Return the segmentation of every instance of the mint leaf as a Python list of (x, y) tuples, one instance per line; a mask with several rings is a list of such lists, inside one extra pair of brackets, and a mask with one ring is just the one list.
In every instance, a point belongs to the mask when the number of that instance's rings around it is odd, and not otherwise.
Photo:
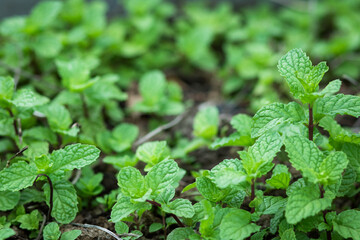
[(43, 234), (44, 240), (58, 240), (61, 234), (60, 229), (57, 223), (56, 222), (52, 222), (48, 224), (44, 227)]
[(157, 231), (163, 228), (163, 224), (159, 223), (152, 223), (149, 228), (149, 232), (152, 233)]
[(217, 135), (219, 122), (219, 112), (217, 108), (215, 107), (207, 107), (205, 108), (200, 110), (196, 115), (194, 119), (193, 128), (194, 129), (193, 133), (195, 137), (200, 137), (206, 139), (211, 139)]
[(134, 198), (139, 198), (141, 197), (145, 194), (147, 190), (145, 187), (145, 180), (138, 169), (129, 166), (129, 167), (122, 168), (117, 177), (118, 183), (124, 195), (127, 196)]
[(249, 116), (245, 114), (238, 114), (234, 116), (233, 116), (230, 122), (231, 126), (237, 130), (237, 132), (244, 136), (250, 136), (252, 124), (253, 124), (253, 119)]
[(9, 77), (4, 77), (0, 76), (0, 104), (4, 101), (6, 102), (11, 101), (14, 91), (14, 82), (13, 78)]
[(196, 178), (196, 186), (201, 195), (205, 197), (207, 199), (212, 202), (218, 202), (224, 198), (224, 194), (209, 178), (205, 177), (200, 177)]
[(343, 115), (350, 115), (356, 117), (360, 117), (360, 97), (351, 95), (337, 94), (338, 95), (327, 96), (323, 98), (317, 99), (314, 105), (314, 116), (316, 120), (320, 120), (325, 114), (329, 116), (334, 117), (338, 114)]
[[(299, 98), (301, 95), (305, 94), (305, 87), (309, 85), (314, 78), (308, 79), (307, 76), (312, 70), (312, 64), (308, 56), (300, 49), (293, 49), (281, 58), (278, 63), (278, 68), (280, 75), (284, 77), (288, 84), (291, 92), (295, 98)], [(313, 74), (315, 75), (316, 70)]]
[(246, 238), (250, 236), (251, 234), (260, 230), (260, 227), (253, 223), (251, 223), (251, 214), (248, 212), (244, 210), (240, 209), (233, 209), (227, 214), (226, 214), (221, 222), (220, 227), (220, 235), (221, 239), (236, 240), (241, 240)]
[(117, 222), (121, 221), (121, 220), (137, 210), (141, 209), (150, 204), (146, 203), (133, 203), (131, 202), (129, 197), (128, 197), (122, 196), (124, 197), (120, 197), (117, 202), (113, 207), (111, 213), (111, 221), (113, 222)]
[(308, 217), (313, 216), (331, 206), (332, 199), (327, 197), (320, 198), (320, 191), (318, 186), (314, 185), (310, 185), (305, 187), (300, 188), (292, 192), (288, 199), (286, 207), (285, 215), (286, 219), (289, 224), (295, 224)]
[(4, 240), (9, 238), (10, 237), (15, 235), (16, 233), (13, 229), (9, 228), (4, 228), (0, 229), (0, 240)]
[(342, 174), (344, 170), (347, 166), (349, 161), (348, 160), (345, 153), (341, 152), (331, 152), (322, 162), (319, 169), (320, 173), (319, 174), (319, 182), (325, 185), (329, 185), (335, 183), (342, 178)]
[(46, 104), (49, 100), (48, 98), (40, 95), (29, 89), (19, 89), (21, 90), (17, 90), (12, 101), (12, 102), (16, 107), (23, 108), (31, 108), (42, 105)]
[(165, 94), (166, 85), (166, 81), (165, 77), (163, 73), (159, 71), (152, 71), (147, 73), (141, 77), (139, 85), (139, 89), (140, 93), (143, 98), (143, 103), (148, 106), (154, 106), (160, 103)]
[(251, 178), (256, 178), (261, 176), (265, 174), (270, 171), (273, 166), (272, 162), (277, 152), (279, 152), (282, 145), (282, 139), (278, 133), (273, 133), (271, 134), (264, 135), (257, 140), (253, 146), (249, 147), (248, 152), (239, 152), (241, 157), (243, 161), (243, 166), (247, 173)]
[[(54, 189), (53, 196), (53, 209), (51, 215), (60, 223), (66, 224), (71, 222), (75, 218), (78, 211), (77, 204), (78, 204), (76, 191), (73, 185), (70, 182), (62, 180), (64, 181), (58, 181), (52, 184)], [(44, 190), (46, 198), (47, 204), (49, 205), (50, 192), (50, 188), (48, 184), (46, 184)]]
[(148, 173), (145, 177), (146, 186), (150, 187), (152, 190), (154, 194), (158, 194), (164, 190), (168, 185), (173, 183), (177, 176), (177, 174), (179, 170), (179, 168), (177, 164), (174, 160), (170, 159), (168, 160), (164, 160), (161, 162), (155, 165)]
[(336, 93), (340, 90), (342, 82), (339, 80), (334, 80), (330, 82), (329, 83), (324, 89), (323, 89), (318, 93), (322, 96), (326, 96), (331, 95)]
[(53, 161), (53, 165), (51, 168), (51, 172), (62, 171), (67, 171), (72, 170), (75, 168), (79, 169), (96, 161), (99, 156), (100, 152), (95, 146), (83, 144), (74, 144), (66, 146), (64, 149), (57, 150), (52, 152), (50, 156), (51, 161)]
[(74, 60), (66, 61), (68, 62), (57, 60), (56, 62), (57, 68), (60, 75), (62, 79), (62, 84), (71, 91), (76, 92), (81, 92), (87, 88), (88, 88), (94, 84), (97, 80), (98, 79), (95, 79), (89, 80), (91, 67), (86, 61), (83, 61), (79, 59), (72, 59)]
[(59, 104), (54, 103), (44, 108), (44, 114), (46, 115), (50, 128), (55, 131), (60, 130), (68, 130), (70, 126), (72, 123), (72, 118), (71, 120), (70, 112), (63, 106)]
[(310, 91), (311, 92), (315, 91), (317, 87), (322, 79), (324, 75), (329, 69), (325, 62), (320, 62), (319, 64), (313, 67), (312, 68), (307, 77), (306, 81), (308, 85), (308, 87)]
[(329, 116), (325, 116), (320, 120), (319, 125), (327, 131), (329, 132), (331, 138), (338, 142), (342, 142), (355, 143), (359, 144), (360, 142), (360, 136), (359, 134), (355, 134), (347, 130), (342, 128), (336, 121), (336, 120)]
[(35, 30), (47, 27), (55, 21), (62, 8), (62, 3), (58, 1), (45, 1), (38, 4), (37, 4), (35, 8), (32, 10), (30, 15), (27, 20), (27, 24), (29, 29), (35, 29)]
[(166, 142), (164, 141), (155, 141), (153, 142), (148, 142), (141, 145), (136, 151), (136, 157), (140, 160), (151, 165), (152, 166), (156, 164), (169, 157), (170, 157), (170, 150), (167, 146)]
[(336, 217), (333, 221), (334, 231), (335, 231), (345, 238), (360, 239), (360, 211), (354, 210), (347, 210), (342, 212), (338, 215)]
[(276, 165), (273, 171), (272, 176), (271, 178), (266, 180), (266, 184), (267, 183), (272, 187), (276, 188), (277, 189), (286, 189), (289, 185), (290, 180), (291, 178), (291, 174), (290, 174), (286, 165), (285, 165), (280, 164)]
[(126, 150), (130, 149), (133, 143), (136, 139), (138, 137), (139, 131), (138, 127), (136, 125), (125, 123), (124, 123), (115, 127), (112, 131), (112, 138), (110, 138), (109, 142), (111, 146), (112, 149), (117, 152), (122, 152)]
[(81, 233), (81, 230), (69, 230), (71, 231), (67, 231), (62, 234), (60, 240), (73, 240), (77, 239), (77, 237), (81, 235), (82, 231)]
[(216, 185), (218, 187), (222, 189), (226, 188), (231, 185), (236, 185), (242, 182), (245, 182), (246, 180), (246, 175), (244, 172), (236, 171), (235, 169), (231, 168), (222, 168), (214, 174), (214, 182)]
[(294, 167), (298, 170), (302, 171), (303, 175), (308, 178), (311, 182), (316, 183), (318, 182), (324, 185), (329, 185), (337, 182), (341, 178), (341, 174), (346, 167), (348, 163), (348, 161), (345, 154), (341, 152), (332, 152), (325, 158), (314, 142), (311, 141), (304, 137), (298, 136), (291, 137), (287, 137), (285, 141), (286, 150), (290, 158), (290, 161)]
[(268, 196), (264, 196), (263, 201), (263, 202), (260, 206), (261, 209), (263, 209), (263, 213), (261, 214), (275, 214), (280, 211), (284, 211), (285, 206), (286, 206), (287, 201), (288, 200), (281, 197)]
[(304, 176), (314, 180), (316, 174), (316, 170), (319, 169), (323, 156), (322, 152), (318, 148), (315, 143), (302, 136), (294, 136), (285, 138), (285, 149), (289, 156), (291, 164), (298, 170), (303, 171)]
[(165, 212), (172, 213), (179, 217), (181, 217), (192, 218), (195, 213), (194, 209), (190, 201), (186, 199), (175, 199), (175, 200), (171, 202), (167, 205), (162, 205), (162, 207)]
[(2, 191), (0, 191), (0, 211), (5, 211), (13, 209), (18, 203), (20, 199), (20, 192)]
[(29, 164), (25, 162), (21, 161), (13, 164), (9, 167), (4, 169), (0, 172), (0, 191), (17, 191), (23, 189), (32, 185), (36, 178), (37, 174), (37, 170), (34, 164)]
[(278, 103), (273, 103), (263, 107), (254, 115), (253, 120), (254, 121), (252, 130), (251, 135), (254, 138), (258, 137), (269, 131), (279, 131), (283, 125), (288, 125), (289, 123), (293, 124), (306, 122), (305, 112), (301, 106), (298, 103), (292, 102), (288, 104)]
[(32, 46), (36, 54), (41, 57), (48, 58), (53, 58), (57, 56), (60, 52), (62, 48), (61, 36), (50, 32), (46, 32), (39, 35), (35, 37), (34, 43), (32, 45), (34, 46)]
[(285, 230), (282, 234), (280, 239), (283, 240), (297, 240), (295, 233), (293, 229), (289, 229)]
[(346, 154), (349, 161), (349, 166), (351, 166), (356, 172), (358, 176), (358, 182), (360, 178), (360, 145), (351, 143), (344, 143), (342, 149), (342, 151)]
[(30, 214), (26, 214), (18, 216), (16, 219), (17, 222), (21, 223), (20, 226), (20, 228), (28, 230), (37, 230), (39, 227), (39, 221), (43, 219), (43, 218), (38, 210), (33, 210)]
[(167, 237), (167, 240), (183, 240), (190, 239), (190, 236), (194, 234), (195, 233), (193, 229), (189, 227), (185, 227), (187, 228), (177, 228), (172, 231)]

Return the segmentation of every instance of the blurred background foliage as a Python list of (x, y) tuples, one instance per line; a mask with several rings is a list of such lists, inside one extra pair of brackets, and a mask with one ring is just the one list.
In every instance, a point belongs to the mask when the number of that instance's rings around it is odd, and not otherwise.
[[(357, 88), (360, 74), (360, 35), (358, 30), (360, 22), (360, 2), (356, 0), (337, 1), (333, 0), (256, 1), (251, 4), (243, 1), (188, 1), (182, 2), (158, 0), (89, 1), (79, 0), (38, 2), (28, 15), (7, 17), (0, 24), (0, 75), (18, 75), (19, 84), (24, 85), (31, 83), (41, 94), (53, 98), (67, 85), (60, 81), (57, 68), (61, 62), (79, 58), (87, 67), (90, 76), (112, 74), (116, 75), (116, 80), (107, 80), (126, 91), (133, 82), (138, 80), (146, 73), (153, 70), (161, 70), (166, 76), (190, 82), (200, 78), (216, 80), (221, 87), (223, 96), (229, 100), (248, 106), (248, 111), (253, 112), (265, 104), (281, 100), (286, 92), (275, 67), (278, 59), (291, 48), (301, 48), (308, 53), (315, 63), (325, 60), (330, 67), (330, 73), (326, 75), (327, 79), (341, 78)], [(18, 6), (21, 10), (31, 5), (26, 1), (28, 5)]]

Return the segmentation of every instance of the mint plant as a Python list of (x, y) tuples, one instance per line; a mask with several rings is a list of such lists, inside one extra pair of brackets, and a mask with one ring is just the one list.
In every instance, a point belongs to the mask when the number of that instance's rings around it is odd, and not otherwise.
[(15, 192), (30, 187), (38, 180), (47, 181), (48, 183), (43, 186), (46, 202), (49, 207), (48, 218), (49, 220), (51, 214), (59, 223), (69, 223), (74, 219), (77, 213), (77, 195), (74, 187), (66, 178), (66, 173), (76, 168), (81, 168), (92, 163), (98, 158), (100, 151), (94, 146), (82, 144), (72, 144), (74, 145), (69, 145), (62, 149), (54, 151), (49, 155), (42, 155), (37, 157), (32, 161), (19, 161), (0, 171), (0, 191), (8, 191)]

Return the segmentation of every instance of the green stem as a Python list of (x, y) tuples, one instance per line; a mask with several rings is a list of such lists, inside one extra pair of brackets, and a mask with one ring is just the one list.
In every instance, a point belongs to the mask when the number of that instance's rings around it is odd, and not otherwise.
[(84, 115), (88, 120), (89, 116), (88, 107), (86, 101), (84, 93), (81, 93), (80, 96), (81, 96), (82, 106)]
[[(319, 185), (320, 191), (320, 198), (324, 198), (324, 195), (325, 191), (322, 185)], [(326, 210), (322, 211), (322, 214), (324, 222), (327, 224), (326, 215), (328, 212), (329, 211)], [(331, 234), (331, 232), (330, 231), (326, 231), (327, 240), (331, 240), (332, 239)]]
[[(250, 202), (252, 202), (255, 198), (255, 179), (252, 179), (251, 188), (251, 197)], [(253, 206), (251, 209), (251, 213), (254, 213), (255, 212), (255, 208)]]

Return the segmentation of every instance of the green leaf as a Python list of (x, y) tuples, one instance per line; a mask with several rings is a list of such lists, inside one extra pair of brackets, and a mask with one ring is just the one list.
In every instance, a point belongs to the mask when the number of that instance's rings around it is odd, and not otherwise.
[(341, 178), (341, 174), (346, 167), (348, 163), (348, 161), (345, 154), (341, 152), (331, 152), (325, 159), (322, 153), (318, 148), (315, 143), (301, 136), (294, 136), (292, 137), (287, 137), (285, 140), (286, 151), (287, 151), (290, 158), (290, 161), (294, 167), (298, 170), (302, 171), (303, 175), (308, 178), (311, 182), (316, 183), (320, 183), (324, 185), (329, 185), (337, 182)]
[(307, 138), (300, 136), (289, 137), (285, 138), (285, 143), (286, 151), (289, 155), (290, 161), (293, 167), (303, 172), (304, 176), (315, 181), (314, 179), (316, 174), (316, 170), (320, 169), (321, 160), (322, 162), (323, 155), (314, 142), (307, 139)]
[(83, 61), (79, 59), (72, 59), (74, 60), (66, 61), (68, 62), (57, 60), (56, 62), (57, 68), (60, 75), (62, 79), (62, 84), (71, 91), (76, 92), (81, 92), (87, 88), (88, 88), (94, 84), (97, 80), (98, 79), (95, 79), (89, 80), (91, 67), (86, 61)]
[(30, 15), (27, 20), (27, 22), (28, 28), (38, 30), (36, 29), (44, 28), (48, 26), (53, 23), (56, 19), (61, 10), (62, 6), (62, 2), (58, 1), (45, 1), (38, 4), (37, 4), (35, 8), (32, 10)]
[(194, 209), (190, 201), (186, 199), (177, 199), (171, 202), (167, 205), (162, 206), (162, 207), (165, 212), (172, 213), (179, 217), (181, 217), (192, 218), (195, 213)]
[(112, 137), (109, 141), (110, 144), (112, 149), (117, 152), (122, 152), (126, 150), (130, 149), (133, 143), (136, 139), (138, 137), (139, 131), (138, 127), (136, 125), (125, 123), (123, 123), (114, 128), (112, 132)]
[(287, 199), (285, 199), (281, 197), (268, 196), (264, 196), (263, 201), (263, 202), (260, 206), (260, 208), (264, 210), (263, 213), (264, 214), (275, 214), (278, 212), (283, 212), (287, 202)]
[(334, 231), (335, 231), (345, 238), (360, 239), (360, 211), (354, 210), (347, 210), (342, 212), (338, 215), (336, 217), (333, 221)]
[(300, 49), (293, 49), (281, 58), (278, 63), (278, 68), (280, 75), (284, 77), (288, 84), (291, 92), (295, 98), (299, 98), (301, 95), (305, 94), (305, 88), (312, 82), (307, 82), (307, 75), (311, 72), (312, 68), (312, 64), (308, 56)]
[(277, 189), (285, 189), (289, 186), (290, 178), (291, 180), (291, 175), (288, 171), (288, 169), (286, 165), (279, 164), (277, 165), (276, 165), (273, 171), (272, 177), (271, 178), (266, 180), (266, 184), (267, 183), (272, 187), (276, 188)]
[(252, 138), (258, 137), (269, 131), (279, 131), (284, 125), (300, 123), (306, 122), (306, 119), (304, 110), (298, 103), (294, 102), (290, 102), (289, 104), (278, 103), (274, 103), (267, 105), (263, 107), (254, 115), (253, 120), (254, 121), (252, 130), (251, 134)]
[(18, 203), (20, 199), (20, 192), (2, 191), (0, 191), (0, 211), (5, 211), (13, 209)]
[(270, 171), (273, 166), (272, 162), (277, 152), (279, 152), (282, 145), (282, 139), (278, 133), (273, 133), (271, 134), (264, 135), (258, 139), (253, 146), (249, 147), (248, 152), (239, 152), (241, 157), (243, 161), (243, 166), (247, 173), (249, 177), (253, 178), (257, 178), (265, 174)]
[(217, 135), (219, 122), (219, 112), (217, 108), (215, 107), (208, 107), (201, 109), (196, 115), (194, 119), (193, 128), (194, 129), (193, 133), (195, 137), (200, 137), (206, 139), (211, 139)]
[[(58, 181), (53, 183), (53, 190), (54, 188), (53, 197), (53, 209), (51, 215), (60, 223), (66, 224), (71, 222), (75, 218), (78, 211), (77, 204), (78, 204), (76, 191), (74, 187), (70, 182), (64, 180), (62, 181)], [(50, 188), (48, 183), (45, 186), (44, 192), (47, 200), (47, 204), (49, 205), (50, 193)]]
[(155, 165), (148, 173), (145, 178), (146, 186), (150, 187), (155, 195), (163, 191), (168, 185), (173, 183), (176, 179), (179, 168), (177, 164), (174, 160), (170, 159), (166, 160), (164, 160), (161, 162)]
[(70, 114), (70, 112), (63, 106), (59, 104), (54, 103), (44, 108), (44, 114), (46, 115), (50, 128), (55, 131), (60, 130), (68, 130), (71, 124), (72, 124), (72, 120)]
[(58, 224), (56, 222), (52, 222), (48, 224), (44, 227), (43, 234), (44, 240), (57, 240), (59, 239), (61, 234)]
[(115, 230), (117, 234), (119, 234), (128, 233), (129, 231), (129, 227), (126, 223), (119, 221), (121, 222), (116, 222), (115, 225)]
[(323, 96), (327, 96), (332, 95), (336, 93), (340, 90), (342, 82), (339, 80), (334, 80), (330, 82), (329, 83), (324, 89), (319, 92), (320, 95)]
[(348, 160), (345, 153), (341, 152), (331, 152), (322, 162), (319, 169), (320, 171), (319, 175), (321, 175), (318, 177), (320, 183), (326, 185), (334, 184), (335, 183), (342, 178), (342, 174), (344, 170), (347, 166), (349, 161)]
[(341, 184), (339, 187), (337, 194), (337, 196), (344, 196), (353, 188), (355, 183), (357, 180), (357, 175), (356, 171), (351, 168), (347, 168), (344, 173), (341, 180)]
[(295, 233), (293, 229), (289, 229), (285, 230), (282, 234), (280, 239), (283, 240), (297, 240)]
[(13, 78), (9, 77), (6, 77), (0, 76), (0, 104), (2, 100), (6, 101), (10, 101), (12, 98), (14, 91), (14, 82)]
[(34, 164), (28, 164), (25, 162), (21, 161), (13, 164), (9, 167), (4, 169), (0, 172), (0, 191), (17, 191), (23, 189), (32, 185), (36, 178), (37, 174), (37, 170)]
[(143, 101), (145, 105), (149, 106), (153, 106), (159, 104), (165, 94), (166, 85), (166, 81), (165, 77), (163, 73), (159, 71), (151, 71), (142, 76), (140, 80), (139, 86), (139, 90), (142, 97), (143, 97)]
[(60, 240), (73, 240), (77, 239), (77, 237), (81, 235), (82, 231), (81, 233), (81, 230), (69, 230), (71, 231), (67, 231), (62, 234)]
[(33, 48), (36, 54), (41, 57), (48, 58), (53, 58), (57, 56), (60, 52), (62, 48), (62, 44), (60, 36), (56, 34), (50, 32), (46, 32), (41, 34), (37, 36), (36, 37), (33, 44)]
[(153, 142), (148, 142), (141, 145), (136, 151), (136, 157), (140, 160), (151, 165), (152, 166), (160, 162), (169, 157), (170, 157), (170, 150), (167, 146), (166, 142), (164, 141), (155, 141)]
[(122, 168), (117, 177), (118, 183), (124, 195), (133, 198), (140, 198), (145, 194), (147, 190), (145, 187), (145, 180), (138, 169), (129, 166), (129, 167)]
[(252, 124), (253, 124), (253, 119), (249, 116), (245, 114), (236, 114), (238, 115), (233, 116), (230, 122), (233, 128), (237, 130), (237, 132), (244, 136), (250, 136)]
[(189, 239), (189, 237), (195, 233), (192, 228), (188, 227), (184, 228), (177, 228), (172, 231), (167, 237), (167, 240), (185, 240)]
[(4, 228), (0, 229), (0, 240), (4, 240), (9, 238), (10, 237), (15, 235), (16, 233), (13, 229), (9, 228)]
[(349, 166), (351, 166), (356, 172), (358, 176), (358, 180), (360, 176), (360, 145), (358, 144), (348, 143), (344, 143), (342, 149), (342, 151), (346, 154), (349, 161)]
[(33, 210), (30, 214), (26, 214), (18, 216), (16, 219), (17, 222), (21, 223), (20, 226), (20, 228), (28, 230), (37, 230), (39, 227), (39, 221), (43, 219), (43, 218), (38, 210)]
[(150, 205), (147, 203), (133, 203), (131, 202), (129, 197), (122, 196), (124, 197), (119, 198), (117, 202), (113, 207), (111, 213), (111, 220), (112, 222), (116, 222), (121, 221), (121, 220), (137, 210), (144, 208), (146, 205)]
[(42, 105), (46, 104), (49, 100), (48, 98), (40, 95), (29, 89), (19, 89), (21, 90), (17, 90), (15, 94), (12, 102), (16, 107), (23, 108), (31, 108)]
[(223, 168), (216, 172), (216, 173), (214, 177), (214, 182), (216, 185), (218, 187), (222, 189), (226, 188), (231, 185), (236, 185), (242, 182), (245, 182), (246, 180), (246, 174), (243, 172), (237, 171), (231, 168)]
[(240, 133), (236, 132), (234, 133), (233, 133), (229, 136), (228, 137), (220, 138), (215, 139), (213, 143), (210, 146), (211, 149), (217, 149), (221, 147), (232, 146), (251, 146), (254, 142), (254, 140), (250, 136), (242, 136)]
[(149, 232), (152, 233), (157, 231), (163, 228), (163, 224), (159, 223), (152, 223), (149, 228)]
[(251, 223), (251, 214), (248, 212), (244, 210), (240, 209), (233, 209), (226, 215), (225, 215), (220, 225), (220, 235), (221, 239), (234, 240), (241, 240), (246, 238), (250, 236), (251, 234), (260, 230), (260, 227), (253, 223)]
[(171, 201), (170, 200), (174, 198), (175, 194), (175, 188), (171, 187), (173, 186), (169, 186), (166, 188), (160, 193), (156, 196), (155, 201), (161, 204), (167, 204)]
[(295, 224), (308, 217), (313, 216), (331, 206), (332, 199), (327, 197), (320, 198), (320, 191), (318, 185), (311, 185), (304, 187), (300, 188), (292, 192), (288, 199), (286, 207), (285, 216), (289, 224)]
[(351, 95), (337, 94), (338, 95), (327, 96), (323, 98), (317, 99), (314, 105), (314, 116), (316, 120), (320, 120), (324, 115), (334, 117), (338, 114), (343, 115), (350, 115), (356, 117), (360, 117), (360, 97)]
[(212, 202), (218, 202), (224, 198), (224, 194), (209, 178), (205, 177), (200, 177), (196, 178), (196, 186), (201, 195), (205, 197), (207, 199)]
[(51, 161), (53, 161), (53, 165), (51, 168), (51, 172), (62, 171), (67, 171), (72, 170), (75, 168), (79, 169), (96, 161), (99, 156), (100, 152), (95, 146), (83, 144), (73, 144), (67, 146), (63, 149), (53, 151), (50, 157)]
[(347, 130), (342, 128), (337, 122), (336, 120), (329, 116), (325, 116), (319, 121), (319, 125), (327, 131), (329, 132), (331, 138), (338, 142), (342, 142), (355, 143), (359, 144), (360, 142), (360, 136), (359, 134), (355, 134)]
[(306, 81), (308, 85), (308, 87), (310, 91), (311, 92), (315, 91), (317, 87), (322, 79), (324, 75), (329, 69), (325, 62), (320, 62), (320, 63), (312, 68), (307, 77)]

